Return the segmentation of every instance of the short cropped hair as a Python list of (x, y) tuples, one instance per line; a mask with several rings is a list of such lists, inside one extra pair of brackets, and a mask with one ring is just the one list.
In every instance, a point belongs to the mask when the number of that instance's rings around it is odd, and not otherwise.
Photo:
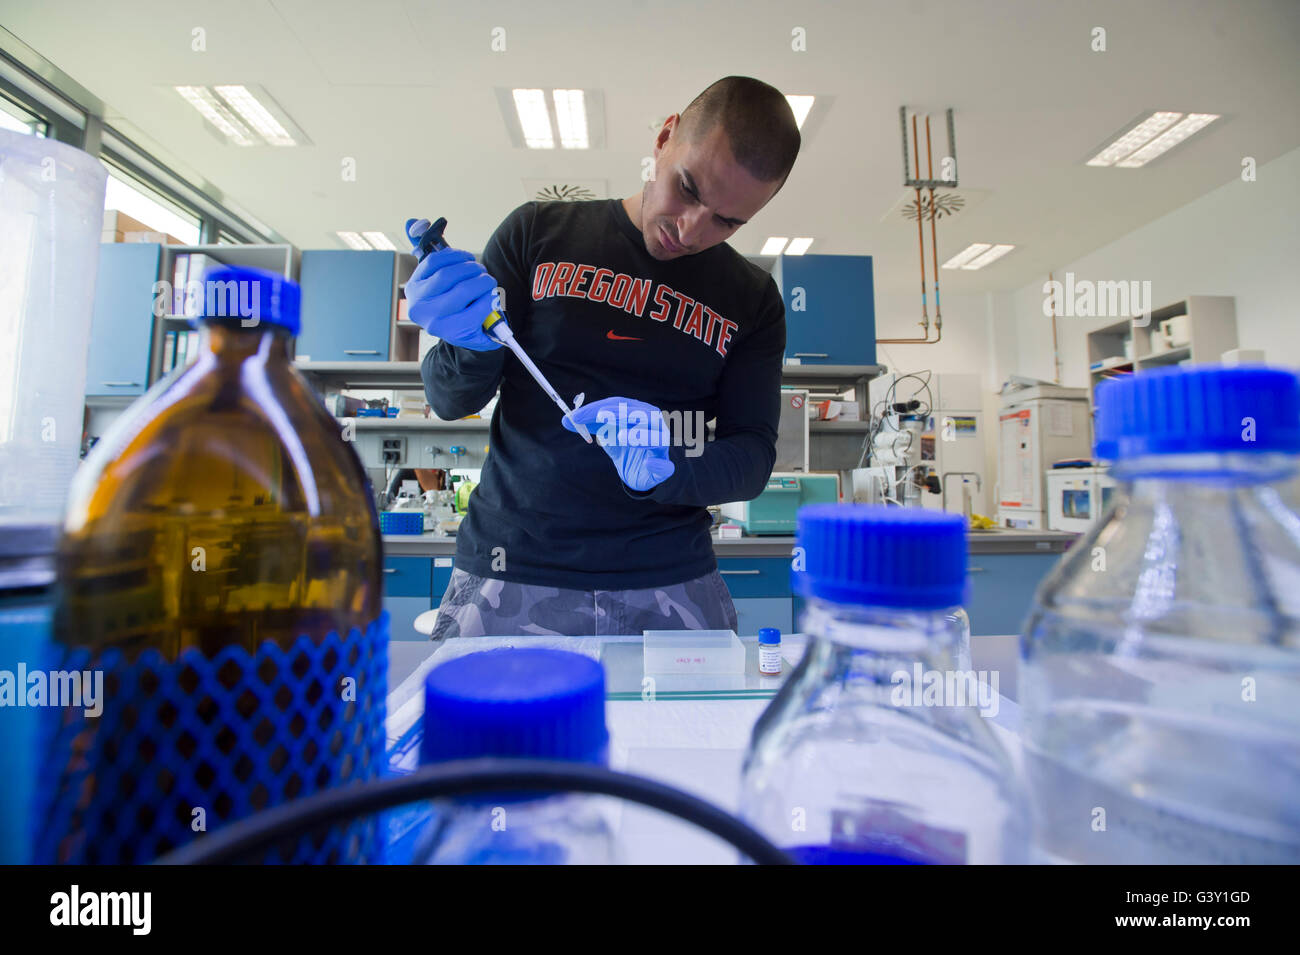
[(783, 184), (793, 166), (801, 144), (801, 139), (794, 113), (784, 95), (771, 85), (750, 77), (729, 76), (715, 82), (696, 97), (681, 114), (682, 133), (687, 141), (696, 141), (721, 123), (736, 161), (759, 181)]

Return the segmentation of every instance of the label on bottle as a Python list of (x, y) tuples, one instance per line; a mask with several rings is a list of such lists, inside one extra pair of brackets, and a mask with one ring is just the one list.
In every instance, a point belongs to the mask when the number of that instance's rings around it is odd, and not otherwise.
[(765, 674), (779, 674), (782, 669), (781, 651), (779, 645), (765, 646), (759, 646), (759, 672)]

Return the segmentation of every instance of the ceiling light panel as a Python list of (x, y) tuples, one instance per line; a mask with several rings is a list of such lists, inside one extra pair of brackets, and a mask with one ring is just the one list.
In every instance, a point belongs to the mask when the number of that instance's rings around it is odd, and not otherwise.
[(1157, 136), (1145, 145), (1115, 164), (1118, 168), (1136, 168), (1148, 163), (1220, 117), (1216, 114), (1188, 114), (1171, 128)]
[(298, 145), (287, 129), (247, 87), (240, 85), (223, 85), (214, 87), (217, 94), (228, 103), (231, 108), (269, 144), (275, 146), (291, 146)]
[(996, 244), (960, 267), (965, 270), (978, 270), (999, 259), (1016, 247), (1009, 244)]
[(376, 250), (391, 251), (396, 251), (396, 247), (389, 239), (385, 233), (378, 231), (366, 231), (361, 234), (370, 247)]
[(589, 148), (588, 128), (584, 92), (580, 89), (555, 89), (553, 95), (556, 118), (562, 148), (573, 149), (577, 148), (584, 149)]
[(785, 250), (785, 254), (790, 255), (800, 255), (805, 254), (814, 240), (810, 237), (801, 237), (791, 239)]
[(540, 89), (513, 89), (513, 99), (519, 122), (522, 128), (525, 144), (528, 148), (541, 149), (549, 149), (556, 148), (544, 91)]
[(351, 248), (358, 251), (367, 251), (372, 249), (369, 243), (358, 233), (354, 231), (339, 231), (335, 233), (341, 241)]
[(251, 146), (256, 144), (257, 140), (249, 128), (210, 90), (205, 87), (177, 86), (175, 90), (208, 121), (234, 144), (240, 146)]
[(1090, 166), (1111, 166), (1141, 147), (1174, 124), (1183, 114), (1165, 111), (1155, 113), (1124, 134), (1087, 162)]
[(992, 248), (992, 243), (973, 243), (961, 252), (949, 259), (941, 267), (945, 269), (959, 269), (972, 260)]

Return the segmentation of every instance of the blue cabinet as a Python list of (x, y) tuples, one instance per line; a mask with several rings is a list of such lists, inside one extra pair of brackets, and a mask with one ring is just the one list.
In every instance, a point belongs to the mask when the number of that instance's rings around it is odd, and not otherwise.
[(788, 600), (791, 594), (790, 577), (791, 562), (787, 557), (767, 557), (747, 558), (727, 557), (718, 560), (719, 572), (733, 598), (752, 597), (784, 597)]
[(970, 596), (966, 608), (970, 621), (972, 635), (1002, 635), (1018, 633), (1031, 609), (1037, 587), (1060, 559), (1060, 554), (1044, 553), (1040, 554), (971, 554), (969, 560)]
[(153, 306), (161, 259), (161, 245), (149, 243), (103, 243), (100, 250), (87, 359), (86, 396), (124, 395), (131, 396), (143, 394), (147, 387), (154, 321)]
[(764, 598), (742, 598), (733, 600), (737, 612), (738, 622), (737, 632), (739, 636), (752, 636), (757, 634), (762, 627), (773, 627), (779, 629), (783, 635), (792, 632), (792, 605), (790, 597), (768, 597)]
[(429, 597), (402, 597), (386, 596), (383, 601), (383, 605), (390, 615), (390, 640), (397, 641), (429, 640), (429, 636), (417, 632), (414, 627), (414, 621), (422, 614), (432, 609)]
[(384, 557), (383, 566), (384, 592), (386, 596), (405, 597), (420, 597), (429, 598), (431, 594), (431, 560), (427, 557), (407, 557)]
[(431, 595), (431, 561), (429, 557), (408, 556), (384, 557), (382, 566), (384, 593), (383, 606), (390, 614), (390, 635), (393, 640), (423, 640), (428, 638), (414, 630), (414, 620), (421, 614), (437, 606)]
[(439, 605), (449, 584), (454, 567), (454, 558), (450, 556), (437, 556), (432, 559), (432, 593), (433, 603), (435, 607)]
[(302, 298), (302, 328), (297, 340), (296, 355), (315, 361), (387, 361), (393, 321), (393, 297), (395, 290), (396, 253), (387, 251), (314, 250), (302, 252), (299, 272)]
[(870, 365), (876, 363), (876, 338), (872, 258), (868, 256), (816, 255), (786, 256), (779, 256), (772, 273), (784, 300), (787, 332), (786, 357), (804, 364)]
[(718, 559), (719, 572), (733, 599), (738, 618), (738, 634), (744, 636), (755, 635), (761, 627), (776, 627), (784, 633), (791, 631), (792, 613), (790, 578), (790, 559), (783, 557), (760, 557), (750, 558), (728, 557)]

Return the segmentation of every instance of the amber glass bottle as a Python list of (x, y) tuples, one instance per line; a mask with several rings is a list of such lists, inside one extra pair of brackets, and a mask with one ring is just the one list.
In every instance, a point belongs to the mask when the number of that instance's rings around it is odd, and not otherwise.
[[(52, 707), (43, 777), (38, 783), (36, 853), (41, 862), (145, 862), (225, 822), (325, 787), (374, 776), (382, 765), (388, 622), (381, 608), (381, 546), (375, 510), (360, 462), (334, 420), (289, 360), (289, 345), (299, 326), (299, 289), (283, 277), (253, 269), (218, 268), (205, 276), (198, 357), (130, 407), (95, 447), (75, 478), (58, 558), (59, 596), (55, 613), (56, 669), (104, 673), (102, 713)], [(374, 857), (374, 827), (360, 826), (282, 850), (286, 860), (345, 861)]]

